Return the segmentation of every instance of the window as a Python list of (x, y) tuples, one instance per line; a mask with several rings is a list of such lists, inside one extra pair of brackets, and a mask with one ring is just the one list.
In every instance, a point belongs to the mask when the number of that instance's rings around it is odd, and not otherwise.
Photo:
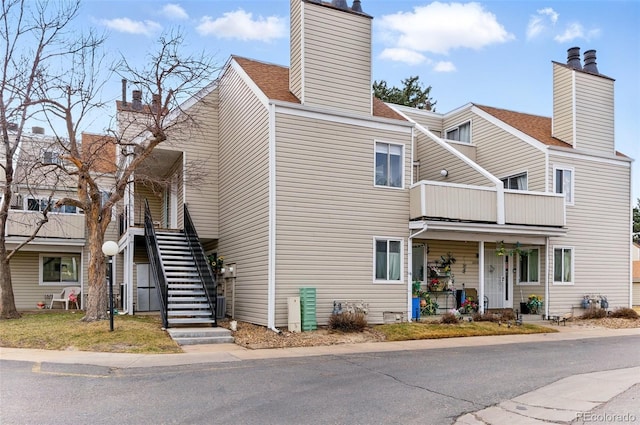
[(375, 280), (392, 281), (401, 281), (402, 257), (402, 240), (380, 239), (375, 239)]
[(565, 202), (568, 204), (573, 204), (574, 200), (573, 195), (573, 169), (556, 168), (554, 173), (555, 183), (554, 182), (555, 189), (555, 193), (564, 194), (565, 196)]
[(402, 163), (403, 153), (403, 146), (393, 144), (377, 142), (375, 148), (375, 186), (383, 186), (401, 188), (403, 180), (403, 167)]
[(523, 190), (527, 190), (527, 172), (523, 173), (501, 179), (504, 185), (504, 188), (508, 189)]
[(573, 284), (573, 248), (561, 247), (559, 248), (554, 248), (554, 284)]
[(470, 143), (470, 122), (467, 122), (455, 128), (446, 131), (446, 139), (451, 140), (458, 141), (466, 143)]
[(45, 254), (41, 254), (40, 259), (40, 265), (41, 275), (40, 285), (56, 285), (79, 284), (80, 280), (79, 278), (81, 267), (80, 254), (65, 254), (60, 256)]
[(519, 255), (519, 284), (539, 284), (539, 248), (533, 248)]
[(43, 164), (51, 164), (58, 165), (62, 163), (62, 160), (60, 156), (60, 153), (52, 150), (48, 151), (44, 151), (43, 154), (43, 159), (42, 157)]
[(26, 209), (29, 211), (44, 211), (49, 203), (51, 204), (50, 212), (57, 213), (75, 214), (78, 213), (82, 214), (84, 212), (74, 206), (65, 205), (58, 207), (54, 206), (58, 200), (54, 199), (49, 200), (48, 198), (34, 198), (30, 197), (26, 199)]

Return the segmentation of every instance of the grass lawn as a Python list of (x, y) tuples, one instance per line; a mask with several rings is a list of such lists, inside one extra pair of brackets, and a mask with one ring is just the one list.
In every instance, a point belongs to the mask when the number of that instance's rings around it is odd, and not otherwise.
[[(109, 331), (109, 321), (85, 323), (80, 320), (83, 316), (83, 312), (59, 312), (43, 311), (41, 312), (24, 312), (21, 319), (9, 320), (0, 320), (0, 347), (106, 352), (137, 353), (178, 353), (183, 351), (161, 328), (159, 316), (115, 316), (113, 333)], [(462, 322), (454, 324), (426, 323), (403, 323), (373, 326), (373, 329), (384, 334), (387, 341), (394, 341), (492, 335), (503, 335), (558, 332), (556, 329), (530, 324), (509, 327), (490, 322)], [(305, 333), (307, 337), (313, 338), (312, 332)]]
[(46, 312), (24, 312), (21, 319), (5, 320), (0, 320), (0, 346), (4, 347), (61, 350), (70, 350), (104, 352), (135, 353), (177, 353), (182, 352), (181, 348), (162, 330), (159, 318), (155, 316), (135, 316), (123, 315), (114, 317), (114, 332), (109, 332), (109, 320), (90, 323), (82, 322), (83, 312)]

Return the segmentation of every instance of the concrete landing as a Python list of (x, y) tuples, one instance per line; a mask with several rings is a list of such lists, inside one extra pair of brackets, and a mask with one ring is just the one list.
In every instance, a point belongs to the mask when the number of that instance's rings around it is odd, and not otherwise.
[(233, 343), (234, 339), (228, 329), (220, 327), (184, 327), (180, 328), (169, 328), (167, 331), (173, 340), (177, 342), (180, 345), (216, 344), (221, 343)]

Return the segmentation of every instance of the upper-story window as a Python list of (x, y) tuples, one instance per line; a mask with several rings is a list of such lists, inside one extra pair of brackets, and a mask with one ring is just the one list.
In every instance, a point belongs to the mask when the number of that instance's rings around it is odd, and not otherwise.
[(403, 145), (376, 142), (375, 149), (375, 185), (398, 188), (402, 188), (403, 178)]
[(564, 194), (565, 196), (565, 202), (568, 204), (574, 204), (574, 174), (573, 169), (569, 168), (563, 168), (555, 167), (554, 170), (554, 189), (555, 193)]
[(446, 131), (446, 136), (445, 138), (449, 140), (458, 141), (466, 143), (470, 143), (470, 122), (465, 122), (467, 123), (462, 124), (457, 127), (450, 129)]
[(43, 164), (51, 164), (58, 165), (62, 164), (62, 159), (60, 153), (54, 150), (45, 150), (47, 151), (43, 151), (43, 155), (42, 160)]
[(527, 190), (528, 183), (527, 180), (527, 172), (523, 173), (501, 179), (504, 185), (504, 188), (508, 189), (523, 190)]
[(64, 205), (59, 207), (55, 207), (56, 199), (40, 198), (28, 197), (25, 202), (26, 204), (25, 208), (29, 211), (44, 211), (50, 203), (51, 206), (49, 211), (55, 213), (61, 213), (74, 214), (78, 213), (82, 214), (84, 212), (74, 206)]

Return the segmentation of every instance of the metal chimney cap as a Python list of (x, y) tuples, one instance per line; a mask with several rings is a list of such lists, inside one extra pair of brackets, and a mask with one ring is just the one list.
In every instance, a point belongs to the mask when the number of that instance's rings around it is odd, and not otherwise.
[(596, 61), (596, 50), (591, 49), (593, 50), (584, 51), (584, 65), (583, 70), (594, 74), (599, 74)]
[(346, 0), (332, 0), (331, 4), (335, 7), (341, 9), (345, 10), (349, 10)]
[(580, 58), (580, 47), (572, 47), (567, 50), (567, 65), (573, 69), (582, 70), (582, 66)]
[(360, 0), (354, 0), (353, 3), (351, 10), (358, 13), (363, 13), (361, 2)]

